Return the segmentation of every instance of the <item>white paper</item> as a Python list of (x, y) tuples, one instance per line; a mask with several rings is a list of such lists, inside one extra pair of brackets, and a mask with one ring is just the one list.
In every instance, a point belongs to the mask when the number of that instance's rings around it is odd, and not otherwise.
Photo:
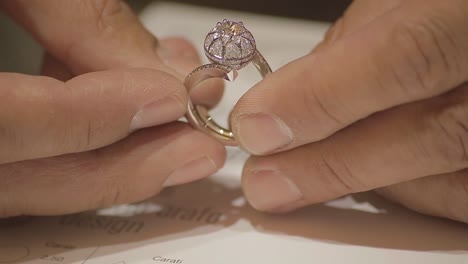
[[(312, 206), (287, 215), (275, 216), (256, 212), (247, 205), (240, 188), (240, 172), (247, 156), (239, 150), (230, 148), (228, 160), (224, 169), (209, 179), (183, 186), (167, 189), (161, 194), (144, 202), (75, 215), (55, 217), (29, 217), (0, 221), (0, 263), (46, 264), (51, 263), (90, 264), (148, 264), (171, 263), (198, 264), (232, 264), (255, 263), (282, 264), (286, 263), (349, 264), (376, 263), (393, 264), (435, 263), (448, 264), (468, 264), (468, 226), (454, 222), (423, 216), (387, 202), (371, 193), (349, 196), (324, 204)], [(293, 59), (305, 54), (320, 41), (328, 25), (320, 23), (190, 7), (173, 4), (153, 4), (142, 13), (142, 20), (151, 31), (159, 36), (180, 35), (194, 42), (201, 51), (204, 36), (216, 22), (225, 18), (243, 21), (256, 37), (258, 47), (274, 70)], [(228, 97), (216, 113), (217, 118), (225, 117), (240, 94), (239, 90), (227, 90)], [(256, 71), (241, 70), (240, 75), (247, 77), (236, 82), (234, 87), (246, 85), (257, 77)]]

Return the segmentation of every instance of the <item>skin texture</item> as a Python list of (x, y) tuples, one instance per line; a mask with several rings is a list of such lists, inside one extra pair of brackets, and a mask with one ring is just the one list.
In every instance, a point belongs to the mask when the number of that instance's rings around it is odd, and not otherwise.
[[(243, 170), (243, 187), (248, 200), (259, 211), (284, 212), (351, 193), (374, 190), (385, 197), (417, 211), (468, 223), (468, 154), (468, 85), (468, 3), (463, 0), (390, 0), (384, 1), (356, 0), (339, 21), (330, 29), (323, 42), (309, 54), (286, 65), (251, 89), (237, 104), (231, 116), (231, 123), (244, 149), (253, 154)], [(0, 72), (0, 217), (23, 215), (49, 215), (70, 213), (141, 200), (158, 193), (164, 187), (185, 183), (206, 177), (223, 166), (226, 150), (221, 144), (175, 120), (184, 115), (188, 96), (180, 80), (201, 62), (192, 46), (182, 39), (158, 40), (148, 33), (124, 3), (117, 0), (0, 0), (0, 8), (30, 32), (46, 49), (41, 77)], [(195, 102), (215, 106), (223, 92), (219, 82), (213, 82), (194, 97)]]
[[(181, 123), (174, 122), (186, 113), (187, 93), (181, 81), (187, 73), (201, 63), (192, 45), (181, 39), (158, 40), (144, 29), (136, 17), (122, 1), (112, 0), (93, 1), (89, 0), (37, 0), (13, 1), (1, 0), (0, 8), (28, 30), (46, 49), (41, 77), (0, 72), (0, 217), (23, 215), (49, 215), (69, 213), (140, 200), (156, 194), (165, 186), (180, 184), (208, 176), (223, 166), (226, 151), (221, 144)], [(198, 95), (199, 103), (215, 105), (223, 90), (211, 85), (205, 93)]]
[[(231, 123), (244, 149), (255, 155), (248, 160), (243, 173), (243, 186), (250, 203), (259, 210), (271, 212), (286, 212), (309, 204), (321, 202), (352, 193), (373, 190), (390, 199), (417, 211), (468, 223), (468, 182), (466, 149), (468, 145), (468, 86), (464, 84), (468, 78), (468, 7), (467, 1), (455, 0), (446, 1), (398, 0), (380, 1), (356, 0), (339, 21), (331, 28), (323, 42), (309, 54), (288, 64), (252, 88), (238, 103), (233, 111)], [(270, 195), (273, 187), (278, 195)]]

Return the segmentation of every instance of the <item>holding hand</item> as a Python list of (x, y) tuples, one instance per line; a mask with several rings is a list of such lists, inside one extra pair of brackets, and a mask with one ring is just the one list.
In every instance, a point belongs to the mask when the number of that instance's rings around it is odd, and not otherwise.
[(276, 212), (287, 211), (310, 204), (329, 200), (346, 194), (376, 189), (382, 194), (420, 212), (468, 222), (468, 212), (466, 205), (468, 201), (468, 127), (468, 87), (464, 84), (468, 79), (468, 2), (461, 0), (440, 1), (400, 0), (379, 1), (357, 0), (330, 31), (322, 44), (310, 54), (291, 63), (274, 73), (250, 90), (238, 103), (232, 115), (232, 125), (243, 148), (256, 155), (246, 163), (243, 178), (244, 189), (249, 200), (256, 209)]
[[(92, 1), (32, 0), (0, 1), (0, 6), (34, 35), (47, 51), (43, 69), (44, 76), (33, 76), (11, 73), (0, 73), (0, 216), (64, 214), (144, 199), (158, 192), (164, 186), (180, 184), (210, 175), (220, 168), (224, 162), (225, 150), (221, 144), (181, 123), (171, 123), (185, 114), (187, 99), (186, 91), (181, 81), (190, 70), (199, 65), (198, 56), (190, 44), (179, 39), (157, 40), (145, 30), (136, 17), (123, 2), (114, 0)], [(207, 96), (199, 96), (208, 105), (216, 103), (220, 95), (218, 90), (207, 91)], [(166, 124), (171, 124), (136, 132), (143, 128)]]

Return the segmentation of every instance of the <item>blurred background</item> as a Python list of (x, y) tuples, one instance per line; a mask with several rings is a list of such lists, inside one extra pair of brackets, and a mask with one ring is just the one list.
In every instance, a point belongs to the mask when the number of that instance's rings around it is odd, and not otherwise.
[[(279, 16), (312, 20), (332, 22), (336, 20), (343, 12), (352, 0), (249, 0), (174, 0), (170, 2), (176, 2), (194, 5), (221, 8)], [(42, 53), (41, 47), (21, 28), (17, 26), (7, 17), (0, 12), (0, 71), (17, 72), (31, 74), (37, 74), (41, 65)], [(142, 10), (150, 3), (159, 0), (128, 0), (127, 3), (138, 13)]]

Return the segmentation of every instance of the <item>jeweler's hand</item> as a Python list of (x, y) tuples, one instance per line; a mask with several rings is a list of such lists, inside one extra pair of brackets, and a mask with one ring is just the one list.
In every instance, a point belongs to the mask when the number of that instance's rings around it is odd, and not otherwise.
[(438, 1), (434, 0), (391, 0), (385, 1), (357, 0), (329, 32), (323, 43), (310, 54), (287, 65), (254, 87), (240, 100), (233, 113), (231, 122), (244, 149), (256, 155), (247, 162), (243, 175), (243, 183), (246, 196), (255, 208), (266, 211), (280, 212), (331, 199), (347, 194), (380, 188), (379, 192), (412, 209), (429, 214), (468, 222), (468, 117), (468, 70), (468, 2), (463, 0)]
[[(43, 215), (70, 213), (120, 203), (140, 200), (159, 192), (162, 187), (187, 182), (209, 175), (222, 166), (225, 156), (224, 148), (221, 144), (181, 123), (172, 122), (185, 114), (187, 95), (181, 80), (189, 71), (199, 65), (198, 57), (191, 45), (180, 39), (157, 40), (143, 28), (137, 18), (123, 2), (113, 0), (89, 1), (36, 0), (12, 1), (2, 0), (0, 6), (10, 15), (32, 33), (47, 51), (43, 68), (43, 76), (33, 76), (11, 73), (0, 73), (0, 217), (24, 214)], [(214, 104), (220, 96), (219, 90), (211, 90), (208, 96), (201, 96), (205, 104)]]

